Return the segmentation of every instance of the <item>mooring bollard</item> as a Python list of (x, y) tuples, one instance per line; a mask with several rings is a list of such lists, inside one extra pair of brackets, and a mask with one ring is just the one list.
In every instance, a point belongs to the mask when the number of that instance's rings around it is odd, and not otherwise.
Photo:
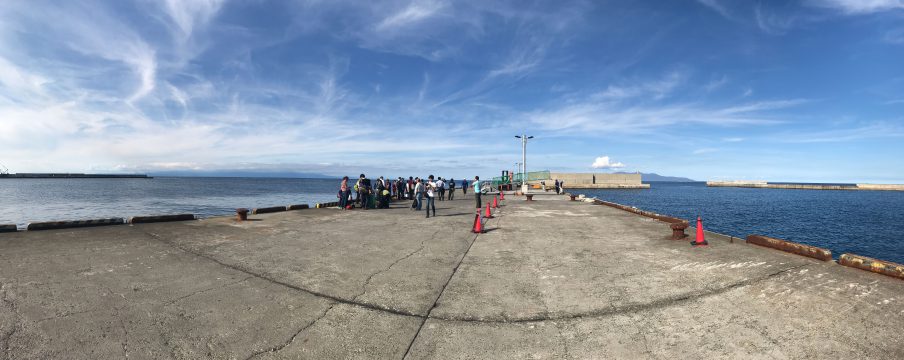
[(672, 229), (672, 233), (671, 240), (680, 240), (686, 238), (687, 234), (685, 232), (689, 225), (687, 222), (679, 222), (670, 224), (670, 228)]
[(525, 201), (533, 201), (532, 199), (533, 195), (534, 194), (526, 194), (527, 200)]
[(577, 195), (570, 195), (570, 201), (576, 201)]
[(244, 208), (238, 208), (236, 209), (237, 219), (239, 221), (246, 221), (248, 217), (248, 209)]

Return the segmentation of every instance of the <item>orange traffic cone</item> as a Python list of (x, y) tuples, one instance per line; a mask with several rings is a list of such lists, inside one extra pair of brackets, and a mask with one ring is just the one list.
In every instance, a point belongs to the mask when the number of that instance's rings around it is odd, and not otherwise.
[(500, 192), (500, 200), (504, 200), (504, 192)]
[(498, 197), (494, 196), (493, 204), (493, 208), (495, 209), (498, 208)]
[(488, 219), (491, 218), (493, 218), (491, 211), (490, 204), (488, 203), (486, 207), (486, 213), (484, 217)]
[(474, 225), (472, 231), (474, 233), (481, 233), (483, 232), (482, 225), (482, 221), (480, 217), (480, 213), (479, 211), (475, 214), (475, 218)]
[(696, 237), (695, 241), (691, 242), (691, 245), (696, 246), (705, 246), (709, 244), (706, 242), (701, 217), (698, 217), (697, 221), (696, 230)]

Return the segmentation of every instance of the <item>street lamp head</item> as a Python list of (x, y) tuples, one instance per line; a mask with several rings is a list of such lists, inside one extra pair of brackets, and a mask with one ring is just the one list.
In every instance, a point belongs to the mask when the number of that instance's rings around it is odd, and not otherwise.
[(517, 135), (516, 135), (515, 138), (519, 138), (520, 140), (521, 136)]
[(533, 136), (528, 136), (527, 139), (531, 139), (535, 137)]

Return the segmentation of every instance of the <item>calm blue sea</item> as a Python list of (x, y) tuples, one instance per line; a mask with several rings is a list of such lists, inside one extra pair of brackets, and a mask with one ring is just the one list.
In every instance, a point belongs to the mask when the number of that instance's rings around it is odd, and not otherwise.
[(750, 234), (759, 234), (831, 249), (835, 257), (847, 252), (904, 264), (904, 192), (880, 191), (843, 191), (766, 189), (706, 187), (705, 183), (685, 183), (651, 182), (651, 190), (576, 190), (571, 192), (690, 220), (702, 215), (705, 229), (737, 237), (745, 237)]
[(66, 220), (160, 214), (191, 213), (204, 217), (233, 214), (236, 208), (243, 207), (248, 208), (335, 201), (340, 180), (322, 179), (234, 178), (157, 177), (152, 179), (0, 179), (0, 224), (16, 224), (21, 227), (30, 222), (56, 220)]

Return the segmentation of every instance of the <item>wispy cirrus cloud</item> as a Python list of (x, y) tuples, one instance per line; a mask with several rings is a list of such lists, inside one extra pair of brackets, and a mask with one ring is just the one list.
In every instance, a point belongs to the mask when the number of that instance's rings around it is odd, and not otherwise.
[(900, 0), (810, 0), (809, 4), (816, 6), (836, 9), (848, 14), (865, 14), (886, 11), (904, 9), (904, 1)]
[(718, 0), (696, 0), (701, 4), (711, 9), (726, 18), (731, 18), (730, 14), (727, 8)]

